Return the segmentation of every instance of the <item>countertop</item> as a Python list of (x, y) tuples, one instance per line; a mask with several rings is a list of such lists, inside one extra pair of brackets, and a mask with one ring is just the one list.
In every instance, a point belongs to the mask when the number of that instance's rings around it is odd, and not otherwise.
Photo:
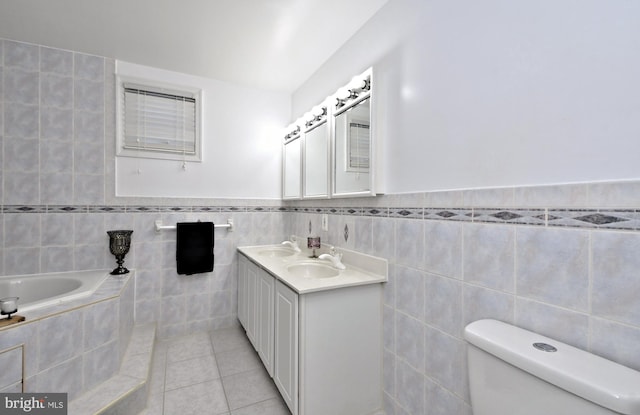
[[(298, 293), (301, 294), (361, 285), (387, 282), (388, 264), (386, 259), (376, 257), (344, 249), (338, 249), (338, 252), (343, 254), (342, 262), (347, 268), (343, 270), (338, 270), (338, 276), (321, 278), (306, 277), (290, 272), (287, 267), (296, 263), (313, 261), (328, 265), (332, 265), (330, 261), (324, 259), (310, 258), (308, 250), (304, 249), (299, 253), (288, 256), (274, 256), (263, 253), (273, 249), (287, 249), (282, 245), (269, 245), (238, 247), (238, 251)], [(320, 249), (317, 254), (326, 253), (326, 249)]]

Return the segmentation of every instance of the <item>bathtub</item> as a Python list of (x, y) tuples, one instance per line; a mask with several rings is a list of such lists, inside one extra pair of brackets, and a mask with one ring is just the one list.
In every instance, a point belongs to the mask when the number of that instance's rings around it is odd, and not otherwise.
[(0, 277), (0, 298), (9, 297), (19, 297), (18, 304), (18, 312), (24, 312), (73, 300), (93, 294), (110, 274), (108, 270), (93, 270), (91, 271), (78, 271), (58, 273), (11, 276)]

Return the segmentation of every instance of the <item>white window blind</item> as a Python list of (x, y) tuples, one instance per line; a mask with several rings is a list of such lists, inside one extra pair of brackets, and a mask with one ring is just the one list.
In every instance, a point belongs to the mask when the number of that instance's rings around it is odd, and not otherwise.
[(124, 89), (124, 148), (166, 152), (194, 155), (196, 151), (196, 99), (191, 95), (160, 92), (136, 85), (125, 84)]
[(348, 171), (367, 171), (369, 168), (370, 142), (369, 125), (361, 122), (354, 121), (350, 121), (349, 124), (348, 161)]
[(194, 88), (175, 86), (118, 76), (118, 90), (117, 111), (118, 128), (117, 155), (132, 157), (169, 159), (185, 161), (201, 161), (200, 123), (201, 91)]

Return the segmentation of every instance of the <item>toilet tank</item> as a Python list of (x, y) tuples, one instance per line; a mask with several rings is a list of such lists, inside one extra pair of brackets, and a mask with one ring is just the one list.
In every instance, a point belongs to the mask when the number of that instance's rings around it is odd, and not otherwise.
[(640, 415), (640, 372), (634, 370), (547, 337), (495, 320), (480, 320), (467, 325), (464, 335), (468, 343), (468, 366), (471, 400), (474, 415), (600, 415), (613, 414)]

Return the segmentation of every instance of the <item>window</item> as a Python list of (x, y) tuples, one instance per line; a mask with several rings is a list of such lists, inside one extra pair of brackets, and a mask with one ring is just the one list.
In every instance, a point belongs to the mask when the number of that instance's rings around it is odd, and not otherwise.
[(148, 82), (119, 76), (117, 84), (117, 117), (118, 123), (116, 155), (121, 156), (166, 159), (186, 161), (202, 161), (201, 154), (200, 122), (201, 114), (201, 90)]

